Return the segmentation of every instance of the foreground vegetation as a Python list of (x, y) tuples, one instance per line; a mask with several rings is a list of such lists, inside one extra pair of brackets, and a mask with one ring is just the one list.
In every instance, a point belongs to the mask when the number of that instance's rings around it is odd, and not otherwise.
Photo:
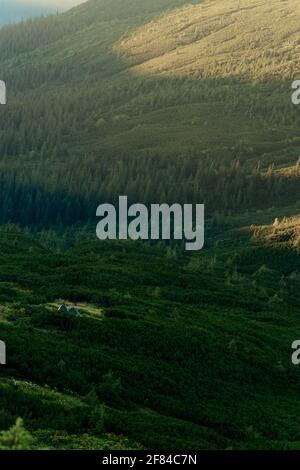
[[(64, 253), (56, 254), (43, 247), (32, 236), (10, 231), (2, 232), (0, 237), (1, 257), (0, 290), (1, 311), (0, 338), (8, 344), (8, 365), (1, 368), (0, 401), (0, 428), (8, 429), (20, 415), (38, 448), (136, 448), (137, 444), (150, 449), (251, 448), (300, 448), (299, 398), (300, 377), (296, 367), (291, 365), (291, 344), (296, 338), (299, 327), (299, 257), (292, 251), (260, 245), (250, 241), (251, 232), (236, 230), (220, 231), (215, 226), (207, 242), (207, 249), (199, 255), (188, 256), (174, 248), (150, 247), (133, 242), (85, 242)], [(57, 311), (58, 298), (81, 305), (81, 317), (72, 317)]]

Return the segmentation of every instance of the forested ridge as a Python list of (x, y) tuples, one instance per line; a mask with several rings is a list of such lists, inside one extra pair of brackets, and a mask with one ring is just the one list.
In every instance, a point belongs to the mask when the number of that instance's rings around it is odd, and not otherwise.
[[(125, 44), (131, 41), (135, 30), (152, 21), (185, 2), (164, 1), (150, 2), (93, 0), (65, 14), (28, 21), (0, 30), (0, 71), (8, 86), (8, 106), (0, 108), (0, 154), (1, 158), (0, 199), (0, 222), (18, 221), (26, 225), (51, 225), (83, 222), (93, 219), (97, 205), (103, 201), (115, 201), (119, 194), (127, 194), (133, 202), (205, 202), (208, 214), (291, 204), (300, 199), (297, 173), (292, 172), (289, 177), (269, 169), (296, 164), (300, 150), (298, 131), (300, 124), (299, 110), (290, 102), (291, 84), (287, 75), (280, 78), (272, 61), (266, 61), (265, 78), (247, 76), (247, 64), (241, 64), (243, 76), (222, 76), (219, 65), (206, 76), (186, 72), (181, 76), (176, 75), (135, 74), (126, 59), (118, 50), (120, 41), (125, 37)], [(290, 24), (284, 10), (293, 6), (293, 0), (278, 8), (279, 2), (274, 0), (274, 15), (282, 15), (281, 24), (286, 34)], [(201, 28), (200, 2), (194, 2), (195, 20)], [(217, 56), (219, 44), (217, 39), (211, 53)], [(288, 56), (283, 52), (280, 61), (288, 64)], [(235, 28), (242, 27), (242, 22), (235, 18)], [(182, 21), (193, 20), (185, 16)]]

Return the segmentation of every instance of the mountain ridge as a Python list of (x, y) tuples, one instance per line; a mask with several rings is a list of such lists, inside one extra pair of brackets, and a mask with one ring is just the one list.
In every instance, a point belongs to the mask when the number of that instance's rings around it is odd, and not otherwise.
[(17, 0), (1, 0), (0, 26), (19, 22), (27, 18), (31, 18), (36, 16), (40, 16), (44, 14), (52, 14), (56, 12), (59, 8), (45, 5), (38, 5), (33, 3), (27, 2), (29, 3), (20, 2)]

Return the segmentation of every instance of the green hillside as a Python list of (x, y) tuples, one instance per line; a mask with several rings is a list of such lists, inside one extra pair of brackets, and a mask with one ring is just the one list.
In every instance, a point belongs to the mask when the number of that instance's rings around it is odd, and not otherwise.
[[(299, 75), (299, 9), (295, 0), (217, 0), (213, 1), (157, 0), (91, 0), (67, 13), (26, 22), (0, 29), (0, 78), (7, 82), (8, 104), (0, 108), (0, 339), (7, 343), (7, 367), (0, 366), (0, 449), (10, 447), (10, 432), (19, 435), (15, 447), (41, 449), (300, 449), (300, 372), (291, 362), (291, 345), (300, 332), (299, 184), (300, 124), (299, 109), (291, 103), (291, 81)], [(119, 195), (128, 194), (130, 202), (206, 203), (206, 248), (192, 256), (173, 243), (105, 242), (95, 241), (95, 213), (99, 202), (115, 202)], [(57, 311), (62, 302), (79, 307), (79, 316)]]
[[(207, 213), (240, 211), (292, 204), (300, 199), (298, 179), (293, 177), (286, 179), (284, 173), (264, 172), (273, 163), (276, 169), (296, 164), (300, 150), (298, 108), (291, 103), (291, 82), (298, 72), (298, 31), (299, 13), (294, 0), (283, 1), (234, 0), (209, 3), (162, 0), (92, 0), (62, 15), (23, 23), (0, 31), (0, 75), (8, 82), (9, 104), (0, 111), (1, 142), (0, 214), (2, 222), (13, 221), (18, 223), (45, 226), (75, 223), (93, 219), (96, 205), (103, 200), (114, 201), (120, 193), (126, 194), (134, 201), (206, 202)], [(29, 208), (24, 213), (23, 202)]]
[[(229, 231), (212, 235), (207, 242), (208, 247), (202, 255), (188, 256), (158, 248), (149, 248), (133, 242), (103, 243), (84, 243), (63, 254), (52, 254), (30, 237), (9, 230), (0, 234), (1, 255), (0, 291), (1, 311), (0, 336), (9, 346), (8, 367), (1, 368), (0, 401), (0, 428), (7, 429), (18, 416), (22, 417), (36, 447), (59, 448), (132, 448), (139, 446), (152, 449), (299, 448), (299, 392), (300, 378), (297, 368), (291, 364), (291, 345), (300, 330), (299, 315), (299, 257), (292, 252), (259, 246), (250, 241), (248, 232)], [(74, 317), (56, 312), (59, 299), (80, 304), (81, 317)]]

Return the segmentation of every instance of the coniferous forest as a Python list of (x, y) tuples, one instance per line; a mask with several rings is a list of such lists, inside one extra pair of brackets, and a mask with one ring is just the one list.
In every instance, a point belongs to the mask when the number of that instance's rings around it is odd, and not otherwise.
[[(0, 107), (0, 339), (7, 344), (7, 364), (0, 367), (0, 449), (114, 449), (183, 450), (300, 449), (300, 370), (292, 361), (292, 343), (299, 338), (300, 246), (300, 107), (292, 103), (292, 82), (299, 78), (299, 11), (297, 0), (215, 0), (90, 0), (67, 12), (33, 18), (0, 28), (0, 78), (7, 84), (7, 104)], [(101, 203), (116, 204), (120, 195), (128, 195), (129, 203), (205, 204), (205, 248), (191, 255), (177, 242), (101, 241), (96, 239), (96, 207)], [(75, 306), (81, 314), (73, 316), (59, 310), (59, 305)]]

